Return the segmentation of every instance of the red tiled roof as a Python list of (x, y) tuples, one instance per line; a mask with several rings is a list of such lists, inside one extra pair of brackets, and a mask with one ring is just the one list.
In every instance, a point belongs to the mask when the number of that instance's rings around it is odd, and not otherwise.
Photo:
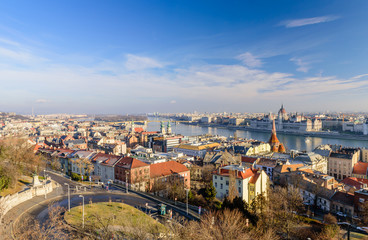
[[(254, 176), (255, 173), (257, 173), (257, 170), (249, 168), (248, 168), (244, 171), (246, 172), (238, 171), (238, 174), (237, 178), (244, 179), (246, 179), (250, 177)], [(219, 175), (228, 176), (230, 175), (230, 170), (228, 169), (220, 168), (220, 170)]]
[(159, 132), (155, 131), (146, 131), (142, 132), (143, 135), (148, 134), (146, 135), (151, 134), (156, 134)]
[(241, 162), (253, 163), (258, 159), (256, 158), (252, 157), (242, 156), (241, 158)]
[(144, 130), (144, 129), (140, 127), (138, 127), (134, 128), (134, 131), (137, 132), (143, 132)]
[(304, 164), (292, 164), (288, 165), (284, 164), (286, 165), (280, 165), (280, 173), (289, 172), (289, 168), (290, 170), (291, 171), (295, 171), (299, 168), (304, 166)]
[(169, 161), (167, 162), (159, 163), (150, 165), (150, 177), (153, 178), (162, 176), (166, 176), (171, 175), (176, 173), (180, 173), (189, 171), (189, 169), (185, 166), (184, 165), (174, 161)]
[(255, 173), (251, 178), (249, 182), (249, 183), (254, 184), (255, 184), (257, 180), (260, 175), (260, 173)]
[(121, 166), (128, 166), (126, 167), (130, 169), (137, 168), (147, 166), (149, 165), (137, 159), (130, 157), (124, 157), (120, 159), (117, 164)]
[(101, 153), (97, 153), (92, 159), (92, 163), (93, 162), (101, 161), (101, 164), (106, 165), (113, 165), (122, 157), (115, 155)]
[(254, 175), (256, 171), (255, 171), (250, 168), (249, 168), (244, 172), (238, 172), (240, 173), (240, 177), (243, 179), (244, 179), (254, 176)]
[(353, 174), (363, 175), (367, 175), (368, 162), (358, 162), (354, 165), (353, 170)]
[(358, 190), (362, 188), (363, 188), (364, 184), (368, 185), (368, 179), (357, 178), (353, 177), (347, 177), (349, 178), (345, 178), (341, 183), (342, 183), (349, 186), (353, 187)]

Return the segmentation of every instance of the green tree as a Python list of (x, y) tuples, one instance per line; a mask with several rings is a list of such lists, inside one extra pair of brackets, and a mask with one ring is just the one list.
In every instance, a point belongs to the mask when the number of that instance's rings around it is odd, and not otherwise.
[(208, 185), (207, 186), (204, 193), (205, 197), (205, 198), (208, 202), (212, 202), (215, 198), (217, 193), (216, 189), (213, 185), (212, 180), (211, 183)]

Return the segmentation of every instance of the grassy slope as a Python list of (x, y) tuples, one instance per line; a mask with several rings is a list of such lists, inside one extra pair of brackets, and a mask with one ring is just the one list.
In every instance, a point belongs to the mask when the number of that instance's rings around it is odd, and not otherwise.
[[(93, 226), (108, 225), (115, 226), (132, 227), (136, 227), (143, 228), (148, 230), (148, 232), (154, 233), (161, 232), (165, 231), (165, 227), (161, 224), (144, 213), (128, 205), (120, 203), (112, 202), (111, 204), (107, 203), (92, 203), (92, 206), (88, 203), (85, 204), (85, 224)], [(71, 209), (70, 213), (66, 211), (65, 219), (69, 224), (80, 227), (82, 224), (82, 206), (78, 206)], [(86, 198), (86, 202), (88, 201)]]

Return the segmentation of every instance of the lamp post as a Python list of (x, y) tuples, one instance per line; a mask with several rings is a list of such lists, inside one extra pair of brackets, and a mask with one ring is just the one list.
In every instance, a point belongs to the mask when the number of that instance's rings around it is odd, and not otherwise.
[(84, 196), (83, 195), (79, 195), (79, 197), (83, 198), (83, 207), (82, 210), (83, 208), (82, 213), (82, 228), (84, 228)]
[(47, 198), (46, 193), (47, 195), (46, 183), (46, 179), (44, 179), (44, 188), (45, 196), (45, 200)]
[(68, 186), (68, 210), (70, 213), (70, 191), (69, 184), (67, 183), (65, 183), (63, 184)]
[(46, 171), (44, 168), (43, 172), (44, 170), (44, 178), (46, 179), (45, 171)]
[(186, 213), (188, 216), (188, 197), (189, 189), (185, 189), (186, 193)]
[(129, 187), (128, 182), (128, 178), (129, 172), (127, 171), (125, 171), (126, 175), (126, 193), (128, 193), (128, 185)]

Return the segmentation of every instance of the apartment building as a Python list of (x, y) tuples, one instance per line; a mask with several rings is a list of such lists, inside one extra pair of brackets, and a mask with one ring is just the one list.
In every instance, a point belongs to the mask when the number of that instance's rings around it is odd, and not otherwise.
[(269, 178), (265, 172), (265, 171), (259, 169), (247, 168), (237, 165), (228, 165), (230, 166), (220, 167), (213, 175), (213, 184), (217, 191), (216, 198), (222, 199), (229, 195), (229, 191), (232, 191), (231, 186), (243, 200), (249, 203), (258, 195), (264, 193), (266, 196), (269, 183)]
[(350, 176), (351, 178), (354, 165), (357, 163), (360, 157), (360, 152), (358, 149), (350, 148), (340, 148), (335, 151), (331, 152), (328, 162), (328, 175), (332, 176), (336, 179), (338, 180), (342, 180)]

